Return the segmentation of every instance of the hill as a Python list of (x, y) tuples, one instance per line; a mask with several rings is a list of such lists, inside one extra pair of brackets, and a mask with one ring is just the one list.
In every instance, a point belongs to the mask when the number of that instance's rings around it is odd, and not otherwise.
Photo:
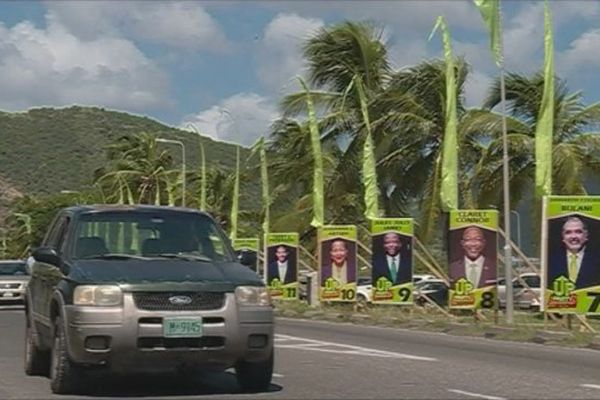
[[(76, 190), (92, 183), (93, 171), (106, 162), (105, 147), (120, 137), (131, 135), (141, 132), (158, 133), (161, 137), (180, 140), (186, 144), (187, 170), (198, 167), (199, 155), (199, 135), (167, 126), (149, 118), (100, 108), (75, 106), (67, 108), (39, 108), (19, 113), (0, 112), (0, 181), (13, 192), (31, 194), (46, 194), (59, 192), (63, 190)], [(202, 135), (201, 139), (204, 146), (208, 165), (217, 164), (228, 169), (235, 168), (235, 145), (216, 141)], [(180, 163), (180, 151), (174, 147), (173, 154), (176, 163)], [(249, 154), (248, 149), (242, 148), (241, 157), (244, 161)]]

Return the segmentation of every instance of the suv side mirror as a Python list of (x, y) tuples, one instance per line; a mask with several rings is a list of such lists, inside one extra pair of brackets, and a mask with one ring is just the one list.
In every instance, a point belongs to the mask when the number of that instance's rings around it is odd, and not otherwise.
[(55, 250), (51, 248), (46, 247), (42, 247), (35, 250), (32, 255), (36, 261), (52, 265), (59, 267), (61, 263), (61, 258), (57, 254)]
[(241, 264), (249, 267), (253, 267), (256, 265), (257, 261), (257, 256), (256, 252), (252, 251), (242, 250), (239, 255), (238, 258)]

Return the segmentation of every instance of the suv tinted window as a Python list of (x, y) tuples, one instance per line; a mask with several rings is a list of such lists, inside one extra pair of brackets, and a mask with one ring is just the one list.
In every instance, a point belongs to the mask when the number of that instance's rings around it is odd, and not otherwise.
[(208, 217), (198, 214), (179, 212), (153, 212), (128, 210), (124, 211), (90, 212), (82, 215), (76, 227), (75, 238), (74, 258), (83, 258), (106, 254), (124, 254), (148, 257), (157, 256), (161, 254), (181, 254), (204, 257), (216, 261), (233, 261), (233, 257), (225, 243), (226, 238), (218, 226)]
[(69, 219), (67, 216), (63, 215), (58, 219), (49, 235), (45, 244), (47, 246), (53, 248), (59, 252), (62, 250), (63, 239), (64, 239), (67, 230)]

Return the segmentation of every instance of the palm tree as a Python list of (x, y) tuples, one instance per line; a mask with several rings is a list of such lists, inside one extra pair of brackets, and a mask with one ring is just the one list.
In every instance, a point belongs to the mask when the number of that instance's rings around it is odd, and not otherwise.
[[(583, 103), (581, 92), (569, 93), (566, 82), (556, 77), (555, 92), (555, 111), (552, 158), (553, 194), (576, 195), (588, 193), (584, 183), (589, 177), (600, 172), (600, 135), (592, 130), (596, 128), (600, 122), (600, 102), (586, 107)], [(517, 74), (508, 74), (506, 80), (506, 90), (508, 118), (508, 133), (510, 164), (511, 206), (515, 206), (533, 186), (535, 165), (534, 139), (539, 109), (543, 91), (544, 77), (541, 72), (529, 77)], [(471, 130), (485, 130), (489, 132), (491, 140), (485, 151), (484, 156), (478, 164), (472, 182), (472, 187), (479, 191), (479, 203), (484, 204), (499, 204), (501, 197), (501, 175), (502, 161), (501, 120), (499, 115), (490, 111), (500, 103), (500, 86), (497, 80), (491, 88), (484, 105), (488, 112), (482, 112), (475, 120)]]
[[(445, 126), (445, 98), (446, 66), (443, 60), (423, 61), (415, 66), (395, 72), (385, 90), (376, 98), (372, 107), (376, 117), (373, 123), (378, 151), (380, 155), (378, 172), (385, 188), (389, 194), (386, 199), (386, 210), (391, 213), (416, 211), (420, 212), (417, 232), (424, 241), (428, 242), (439, 223), (441, 212), (439, 201), (439, 193), (441, 174), (441, 152)], [(473, 170), (473, 166), (482, 154), (482, 133), (469, 128), (478, 112), (464, 109), (464, 89), (469, 67), (463, 58), (455, 62), (456, 67), (457, 85), (458, 140), (460, 149), (459, 158), (459, 186), (464, 189)], [(473, 201), (468, 190), (461, 190), (461, 207), (473, 207)]]
[(96, 171), (96, 182), (108, 189), (104, 192), (117, 193), (108, 200), (123, 202), (126, 196), (128, 203), (144, 203), (149, 204), (156, 203), (161, 194), (161, 189), (167, 188), (165, 171), (169, 170), (172, 164), (172, 159), (168, 151), (158, 149), (155, 134), (141, 133), (136, 135), (122, 137), (114, 144), (108, 146), (107, 150), (108, 166)]
[[(381, 31), (368, 24), (346, 22), (321, 30), (306, 43), (303, 53), (309, 64), (308, 76), (313, 88), (311, 95), (320, 111), (320, 125), (323, 143), (330, 146), (335, 159), (327, 191), (334, 199), (343, 199), (353, 205), (352, 209), (336, 207), (334, 211), (343, 210), (338, 220), (363, 221), (361, 173), (362, 152), (366, 129), (360, 109), (360, 100), (354, 85), (356, 81), (363, 81), (375, 147), (381, 206), (387, 216), (409, 215), (416, 210), (420, 211), (418, 234), (427, 241), (439, 222), (440, 210), (439, 206), (440, 152), (444, 129), (445, 87), (445, 63), (441, 61), (424, 62), (414, 67), (394, 72), (389, 65)], [(466, 187), (465, 182), (482, 152), (479, 133), (471, 131), (461, 135), (461, 187)], [(473, 115), (463, 107), (463, 90), (469, 66), (460, 58), (456, 64), (459, 118), (469, 125)], [(284, 97), (281, 105), (286, 118), (305, 114), (305, 93), (301, 92)], [(273, 135), (277, 143), (281, 138), (293, 136), (293, 132), (281, 134), (282, 126), (291, 131), (298, 131), (300, 123), (290, 123), (284, 119), (281, 124), (274, 126)], [(306, 158), (301, 161), (297, 159), (287, 167), (290, 171), (306, 171)], [(471, 205), (473, 201), (465, 189), (462, 201), (464, 205)], [(308, 146), (302, 150), (310, 153)]]
[[(304, 57), (308, 63), (308, 80), (312, 87), (310, 93), (320, 116), (319, 126), (325, 154), (328, 159), (325, 166), (327, 171), (326, 184), (326, 212), (328, 223), (362, 220), (362, 187), (360, 183), (360, 157), (364, 136), (359, 98), (352, 85), (358, 75), (362, 81), (368, 97), (382, 90), (389, 77), (390, 69), (385, 45), (382, 40), (383, 31), (370, 24), (350, 22), (344, 22), (328, 28), (319, 29), (303, 46)], [(305, 121), (306, 109), (306, 91), (286, 96), (280, 104), (285, 117), (273, 125), (271, 150), (276, 152), (273, 170), (275, 181), (285, 183), (287, 178), (292, 177), (294, 190), (281, 191), (289, 196), (292, 192), (297, 200), (294, 207), (294, 213), (285, 215), (286, 222), (295, 217), (302, 217), (304, 230), (310, 230), (308, 224), (311, 210), (310, 195), (312, 184), (312, 162), (309, 136)], [(278, 157), (279, 152), (286, 156)], [(296, 174), (302, 170), (301, 177)]]

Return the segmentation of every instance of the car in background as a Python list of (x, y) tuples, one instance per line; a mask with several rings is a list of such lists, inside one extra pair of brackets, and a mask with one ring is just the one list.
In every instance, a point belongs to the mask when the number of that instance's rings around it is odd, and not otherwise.
[(357, 296), (356, 300), (359, 305), (366, 305), (372, 301), (372, 277), (357, 277)]
[(0, 304), (15, 304), (24, 302), (24, 296), (30, 277), (27, 270), (25, 261), (19, 260), (0, 260)]
[(440, 279), (425, 279), (427, 280), (422, 280), (416, 283), (414, 287), (413, 294), (415, 304), (422, 306), (429, 303), (428, 299), (440, 306), (446, 306), (448, 303), (449, 288), (445, 281)]
[[(534, 272), (527, 272), (519, 274), (520, 280), (517, 277), (513, 278), (513, 303), (515, 308), (524, 309), (539, 309), (541, 296), (541, 280), (539, 275)], [(506, 287), (504, 278), (499, 278), (497, 287), (500, 306), (503, 309), (506, 305)]]
[(435, 276), (430, 274), (413, 274), (413, 279), (412, 279), (414, 284), (424, 280), (432, 280), (439, 279)]

